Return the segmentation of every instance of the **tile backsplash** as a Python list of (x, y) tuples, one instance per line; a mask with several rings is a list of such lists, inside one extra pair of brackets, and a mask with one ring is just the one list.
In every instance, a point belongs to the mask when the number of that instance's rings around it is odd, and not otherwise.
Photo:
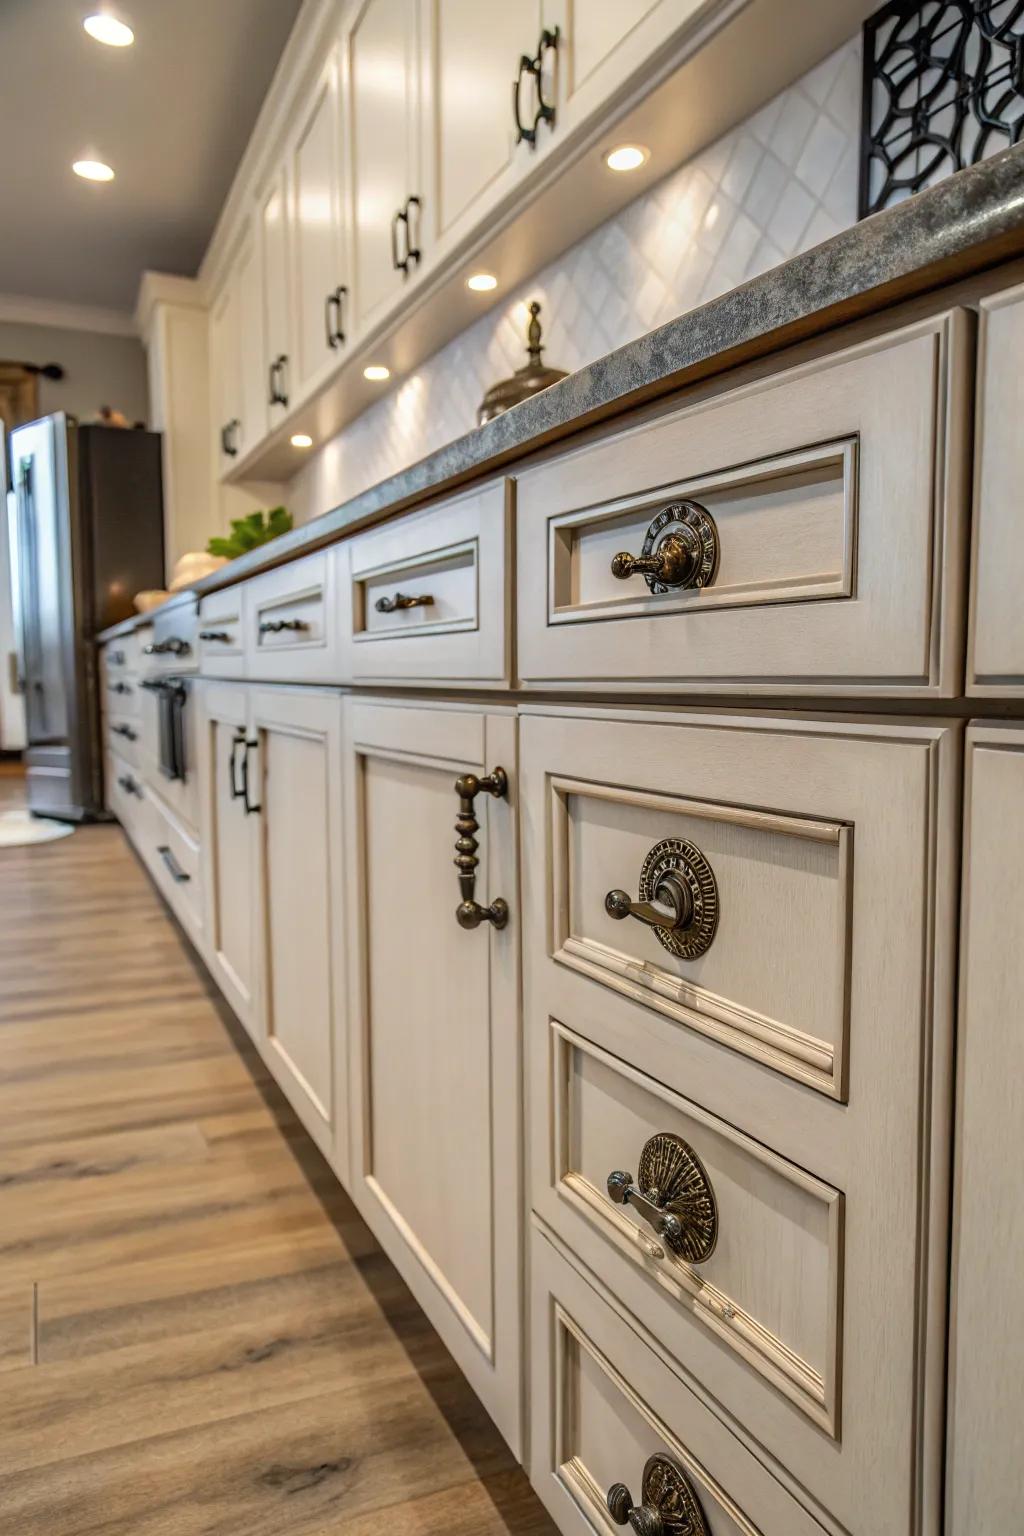
[(286, 497), (297, 522), (308, 521), (466, 432), (475, 424), (476, 408), (488, 387), (523, 364), (527, 300), (538, 299), (543, 307), (545, 362), (572, 371), (841, 231), (856, 221), (862, 44), (858, 35), (752, 116), (663, 180), (536, 275), (513, 296), (463, 332), (319, 450), (290, 483)]

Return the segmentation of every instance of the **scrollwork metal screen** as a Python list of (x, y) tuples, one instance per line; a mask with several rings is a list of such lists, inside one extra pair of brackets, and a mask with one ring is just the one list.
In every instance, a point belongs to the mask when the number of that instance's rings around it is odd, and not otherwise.
[(1024, 0), (893, 0), (869, 19), (864, 28), (864, 66), (859, 211), (863, 218), (962, 168), (1020, 141), (1024, 133)]

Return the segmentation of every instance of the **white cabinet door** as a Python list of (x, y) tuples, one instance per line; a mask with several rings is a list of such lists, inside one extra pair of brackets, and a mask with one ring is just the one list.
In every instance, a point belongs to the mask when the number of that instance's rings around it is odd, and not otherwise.
[(197, 762), (200, 781), (200, 842), (203, 850), (202, 869), (207, 920), (206, 959), (233, 1011), (251, 1035), (256, 1031), (255, 986), (256, 837), (259, 817), (247, 812), (245, 788), (248, 712), (246, 688), (238, 685), (203, 682), (195, 685), (198, 728)]
[[(346, 846), (351, 850), (347, 878), (352, 986), (352, 1196), (514, 1451), (519, 1450), (521, 1398), (519, 1291), (521, 1282), (520, 1074), (517, 1007), (516, 734), (514, 716), (461, 706), (415, 706), (361, 698), (347, 701)], [(481, 790), (473, 802), (478, 831), (461, 830), (476, 850), (475, 900), (485, 905), (506, 898), (509, 921), (499, 930), (488, 921), (468, 930), (455, 919), (461, 891), (452, 863), (460, 805), (454, 786), (459, 775), (487, 775), (501, 766), (509, 788), (501, 799)]]
[(291, 214), (294, 290), (295, 337), (293, 381), (296, 398), (301, 398), (331, 370), (344, 339), (348, 292), (343, 272), (341, 157), (338, 59), (333, 51), (301, 116), (290, 156)]
[(1024, 953), (1020, 944), (1024, 857), (1024, 727), (996, 723), (972, 726), (968, 736), (959, 1018), (954, 1243), (947, 1486), (947, 1529), (950, 1536), (1018, 1530), (1024, 1494), (1024, 1465), (1020, 1452), (1020, 1428), (1024, 1413), (1024, 1336), (1020, 1324), (1021, 1273), (1024, 1268), (1024, 1225), (1018, 1157), (1024, 1048), (1020, 1003), (1024, 982)]
[[(408, 202), (419, 195), (419, 54), (417, 0), (366, 0), (348, 36), (355, 222), (355, 269), (356, 312), (362, 324), (375, 322), (402, 293), (403, 273), (395, 263), (422, 246), (422, 208)], [(416, 270), (416, 261), (408, 260), (405, 279)]]
[[(517, 148), (511, 91), (522, 55), (533, 55), (542, 26), (541, 6), (537, 0), (510, 6), (481, 6), (477, 0), (433, 0), (433, 45), (435, 52), (433, 76), (434, 124), (432, 142), (436, 147), (436, 218), (429, 221), (440, 237), (481, 197), (500, 195), (500, 182), (517, 156), (530, 153), (525, 142)], [(520, 110), (532, 118), (534, 104), (529, 82), (524, 80)]]
[(290, 400), (291, 347), (290, 334), (288, 201), (285, 168), (282, 164), (265, 190), (259, 205), (260, 248), (262, 275), (264, 339), (264, 361), (263, 378), (267, 392), (269, 425), (272, 429), (287, 410)]
[(255, 744), (250, 762), (249, 794), (259, 805), (260, 838), (259, 885), (261, 1009), (260, 1045), (268, 1066), (314, 1140), (347, 1182), (348, 1170), (344, 1109), (347, 1093), (344, 1011), (345, 972), (342, 915), (342, 802), (341, 695), (326, 691), (257, 687), (251, 689), (251, 739)]
[(211, 402), (214, 418), (212, 424), (215, 440), (216, 461), (221, 472), (230, 467), (237, 444), (241, 377), (239, 350), (239, 324), (238, 291), (233, 274), (229, 274), (210, 311), (210, 338)]
[(234, 270), (234, 281), (237, 293), (239, 385), (236, 412), (239, 419), (236, 444), (239, 458), (250, 451), (265, 435), (267, 428), (267, 371), (264, 362), (264, 328), (258, 240), (250, 226), (240, 247)]

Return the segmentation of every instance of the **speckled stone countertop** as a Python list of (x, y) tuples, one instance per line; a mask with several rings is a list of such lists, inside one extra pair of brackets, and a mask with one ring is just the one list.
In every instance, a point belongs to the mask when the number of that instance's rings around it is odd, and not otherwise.
[[(771, 270), (613, 352), (329, 512), (225, 566), (191, 589), (200, 593), (215, 590), (328, 543), (349, 532), (497, 468), (537, 448), (709, 374), (1012, 257), (1024, 253), (1024, 148), (1022, 144), (960, 173)], [(111, 627), (100, 638), (111, 638), (149, 620), (147, 616)]]

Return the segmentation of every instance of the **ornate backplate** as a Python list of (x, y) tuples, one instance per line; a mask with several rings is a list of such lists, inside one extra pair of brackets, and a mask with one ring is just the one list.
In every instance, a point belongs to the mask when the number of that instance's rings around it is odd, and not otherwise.
[(687, 960), (699, 958), (709, 947), (715, 935), (719, 913), (717, 882), (711, 867), (699, 848), (690, 841), (680, 838), (667, 838), (654, 845), (646, 857), (639, 876), (639, 892), (641, 900), (655, 902), (658, 883), (667, 871), (675, 872), (685, 880), (693, 899), (693, 917), (688, 927), (679, 931), (657, 928), (652, 929), (659, 942), (676, 957)]
[(642, 1499), (644, 1504), (657, 1510), (661, 1517), (664, 1536), (711, 1536), (696, 1492), (680, 1466), (668, 1457), (656, 1454), (649, 1458), (644, 1468), (642, 1483)]
[[(666, 538), (678, 533), (692, 542), (699, 559), (696, 574), (686, 582), (687, 589), (698, 590), (710, 584), (716, 574), (719, 555), (719, 544), (716, 526), (707, 511), (696, 502), (683, 501), (665, 506), (650, 523), (645, 536), (642, 551), (644, 557), (651, 557)], [(675, 589), (651, 574), (644, 576), (651, 593), (664, 594)]]
[(674, 1241), (668, 1232), (662, 1234), (674, 1252), (689, 1263), (698, 1264), (706, 1261), (715, 1249), (718, 1233), (718, 1210), (712, 1186), (702, 1163), (694, 1150), (682, 1137), (670, 1132), (661, 1132), (651, 1137), (642, 1148), (637, 1179), (638, 1188), (664, 1212), (677, 1217), (680, 1224), (679, 1237)]

